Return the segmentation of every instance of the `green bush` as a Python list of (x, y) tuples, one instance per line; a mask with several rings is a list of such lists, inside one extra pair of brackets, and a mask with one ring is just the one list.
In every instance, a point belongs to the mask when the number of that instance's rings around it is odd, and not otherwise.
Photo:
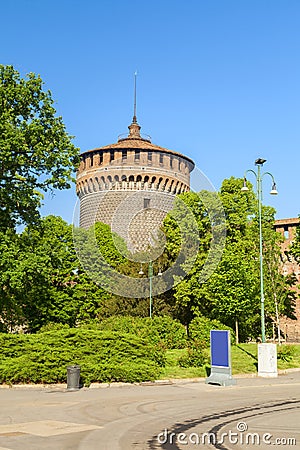
[(137, 336), (148, 339), (153, 344), (159, 344), (164, 346), (168, 349), (183, 348), (186, 346), (187, 338), (185, 328), (179, 321), (175, 320), (168, 316), (156, 316), (152, 318), (142, 318), (130, 316), (113, 316), (98, 322), (94, 321), (84, 326), (88, 328), (97, 328), (102, 330), (126, 333), (133, 333)]
[(45, 325), (42, 326), (38, 331), (38, 333), (42, 333), (50, 331), (60, 330), (63, 329), (67, 329), (71, 327), (67, 324), (63, 323), (60, 323), (50, 322)]
[(165, 363), (165, 352), (161, 345), (153, 345), (146, 339), (133, 334), (82, 328), (62, 328), (62, 329), (31, 335), (20, 335), (0, 334), (0, 383), (8, 382), (15, 383), (54, 383), (66, 381), (66, 369), (68, 365), (77, 364), (81, 365), (81, 378), (83, 383), (89, 383), (93, 381), (113, 381), (136, 382), (156, 379)]
[(178, 363), (180, 367), (186, 368), (191, 367), (201, 367), (208, 362), (207, 359), (205, 352), (206, 346), (205, 342), (196, 340), (190, 342), (187, 348), (187, 352), (178, 359)]
[(185, 348), (187, 344), (187, 336), (185, 328), (180, 322), (168, 316), (156, 316), (152, 319), (148, 318), (147, 320), (150, 332), (149, 338), (155, 330), (158, 334), (161, 342), (165, 345), (167, 349), (176, 349)]
[(178, 362), (179, 366), (184, 368), (193, 367), (200, 367), (208, 363), (208, 355), (207, 350), (210, 346), (210, 330), (216, 329), (223, 330), (231, 330), (231, 336), (232, 342), (234, 339), (233, 333), (230, 328), (224, 325), (220, 322), (216, 320), (211, 320), (202, 316), (198, 316), (192, 320), (189, 326), (189, 337), (187, 343), (187, 350), (185, 354), (179, 358)]
[(288, 362), (292, 360), (294, 355), (295, 355), (296, 350), (295, 346), (289, 345), (285, 345), (281, 346), (278, 346), (277, 355), (277, 359), (280, 360)]
[(231, 338), (231, 343), (235, 343), (234, 332), (230, 327), (226, 326), (217, 320), (212, 320), (202, 316), (198, 316), (192, 320), (189, 326), (189, 340), (194, 341), (201, 341), (206, 347), (210, 347), (210, 330), (229, 330)]

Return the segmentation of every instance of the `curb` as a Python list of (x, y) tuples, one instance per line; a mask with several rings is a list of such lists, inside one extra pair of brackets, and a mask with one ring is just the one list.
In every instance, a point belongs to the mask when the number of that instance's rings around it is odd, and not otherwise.
[[(103, 383), (97, 382), (91, 383), (89, 387), (84, 386), (77, 391), (81, 390), (98, 389), (103, 389), (113, 387), (145, 386), (159, 386), (184, 384), (205, 382), (206, 377), (198, 377), (196, 378), (174, 378), (151, 381), (137, 382), (133, 383), (119, 382)], [(27, 390), (35, 390), (56, 389), (62, 391), (67, 391), (67, 383), (62, 383), (58, 384), (17, 384), (13, 385), (5, 384), (0, 385), (0, 389)], [(292, 368), (288, 369), (282, 369), (278, 370), (278, 375), (286, 375), (290, 373), (300, 372), (300, 368)], [(257, 373), (251, 373), (247, 374), (236, 374), (232, 377), (237, 378), (258, 378)]]

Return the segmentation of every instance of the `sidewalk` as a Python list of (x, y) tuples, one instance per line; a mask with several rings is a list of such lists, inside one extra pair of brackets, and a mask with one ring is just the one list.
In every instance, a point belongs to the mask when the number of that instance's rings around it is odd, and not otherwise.
[[(205, 379), (171, 380), (166, 384), (162, 381), (150, 384), (136, 384), (114, 383), (97, 388), (83, 388), (77, 391), (68, 391), (65, 385), (14, 387), (0, 390), (0, 450), (105, 450), (184, 449), (195, 448), (195, 445), (163, 445), (158, 442), (158, 436), (166, 430), (178, 437), (182, 432), (189, 436), (193, 434), (213, 433), (236, 432), (240, 423), (247, 427), (248, 432), (260, 434), (269, 433), (274, 438), (294, 438), (298, 444), (284, 447), (291, 448), (300, 448), (300, 371), (295, 371), (272, 379), (253, 377), (235, 377), (238, 383), (234, 386), (226, 387), (205, 384)], [(228, 449), (251, 448), (236, 444), (223, 447)], [(212, 448), (211, 444), (201, 445), (202, 448)], [(270, 448), (269, 444), (263, 444), (259, 448)]]

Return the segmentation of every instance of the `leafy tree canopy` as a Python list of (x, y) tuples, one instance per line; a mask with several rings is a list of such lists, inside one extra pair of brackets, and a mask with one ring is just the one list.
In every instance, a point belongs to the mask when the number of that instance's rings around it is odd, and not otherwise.
[(38, 210), (44, 193), (50, 189), (61, 189), (70, 188), (70, 184), (73, 180), (72, 173), (78, 162), (78, 150), (71, 142), (72, 137), (67, 133), (61, 117), (57, 117), (51, 92), (43, 90), (43, 82), (40, 76), (30, 73), (24, 78), (11, 66), (0, 65), (0, 220), (0, 229), (14, 228), (18, 223), (33, 223), (39, 215)]

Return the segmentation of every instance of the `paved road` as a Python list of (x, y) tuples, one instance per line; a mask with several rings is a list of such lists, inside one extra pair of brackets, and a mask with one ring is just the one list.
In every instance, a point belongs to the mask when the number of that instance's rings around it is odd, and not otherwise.
[(0, 389), (0, 450), (49, 450), (135, 450), (216, 448), (221, 449), (287, 448), (300, 449), (300, 371), (272, 379), (244, 378), (237, 379), (237, 385), (229, 387), (205, 385), (204, 380), (196, 383), (179, 383), (171, 385), (131, 385), (92, 389), (83, 389), (72, 393), (61, 388), (19, 389)]

